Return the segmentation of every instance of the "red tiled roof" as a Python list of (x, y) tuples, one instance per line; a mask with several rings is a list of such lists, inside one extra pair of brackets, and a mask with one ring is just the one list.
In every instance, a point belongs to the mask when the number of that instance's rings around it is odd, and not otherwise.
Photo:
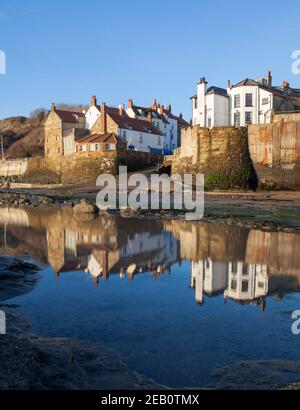
[(119, 137), (114, 133), (106, 133), (104, 134), (94, 134), (87, 137), (84, 137), (77, 141), (78, 144), (101, 143), (114, 143), (127, 144), (127, 142), (123, 139)]
[(130, 117), (125, 113), (121, 116), (119, 115), (118, 110), (110, 107), (106, 107), (107, 109), (107, 113), (119, 127), (119, 128), (127, 130), (131, 130), (141, 132), (148, 132), (157, 135), (162, 135), (162, 134), (158, 128), (157, 128), (151, 123), (145, 120), (135, 119)]
[(75, 112), (60, 110), (55, 110), (55, 112), (59, 117), (62, 121), (69, 123), (78, 123), (79, 117), (84, 117), (85, 115), (84, 113), (80, 112)]

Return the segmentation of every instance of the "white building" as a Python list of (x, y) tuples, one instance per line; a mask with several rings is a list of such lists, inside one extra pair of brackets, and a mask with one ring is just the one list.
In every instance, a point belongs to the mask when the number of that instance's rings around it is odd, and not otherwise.
[(140, 119), (146, 119), (152, 122), (152, 124), (160, 130), (164, 137), (164, 147), (163, 151), (165, 155), (172, 154), (174, 149), (176, 149), (180, 144), (180, 134), (181, 128), (189, 126), (189, 125), (183, 118), (181, 114), (179, 116), (173, 115), (171, 107), (169, 104), (166, 108), (154, 100), (154, 101), (151, 107), (143, 107), (134, 105), (133, 100), (129, 99), (127, 108), (126, 112), (131, 118)]
[(202, 127), (231, 126), (246, 126), (249, 124), (260, 124), (271, 123), (272, 112), (296, 111), (300, 106), (300, 90), (291, 88), (287, 81), (283, 81), (282, 85), (278, 87), (272, 85), (272, 76), (269, 70), (265, 79), (246, 79), (233, 86), (229, 80), (227, 90), (216, 87), (207, 88), (207, 83), (203, 77), (197, 85), (197, 94), (191, 97), (192, 103), (192, 111), (193, 125), (199, 125)]
[(164, 135), (157, 123), (153, 123), (152, 118), (142, 119), (129, 116), (125, 111), (122, 105), (117, 108), (108, 106), (105, 104), (98, 105), (96, 97), (92, 96), (91, 105), (85, 115), (86, 119), (86, 127), (90, 130), (92, 134), (97, 134), (114, 133), (127, 142), (127, 146), (129, 150), (160, 154), (163, 153), (164, 147)]
[(193, 125), (199, 125), (202, 127), (207, 127), (209, 128), (226, 125), (229, 125), (229, 97), (226, 90), (218, 87), (213, 87), (207, 88), (207, 82), (203, 77), (197, 85), (197, 94), (192, 97), (192, 111)]

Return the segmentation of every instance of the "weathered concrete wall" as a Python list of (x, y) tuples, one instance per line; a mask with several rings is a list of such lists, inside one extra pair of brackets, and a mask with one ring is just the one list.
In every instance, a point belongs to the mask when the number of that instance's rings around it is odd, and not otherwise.
[(181, 136), (182, 146), (175, 153), (172, 164), (172, 173), (203, 173), (205, 176), (205, 184), (207, 189), (214, 188), (225, 189), (237, 187), (250, 188), (255, 188), (257, 183), (255, 174), (248, 148), (247, 128), (221, 127), (217, 127), (212, 129), (202, 128), (195, 126), (184, 129)]
[(280, 188), (300, 188), (300, 121), (289, 121), (290, 116), (296, 116), (296, 114), (287, 115), (286, 114), (279, 116), (281, 120), (268, 125), (251, 125), (248, 129), (249, 149), (251, 157), (259, 179), (260, 183)]

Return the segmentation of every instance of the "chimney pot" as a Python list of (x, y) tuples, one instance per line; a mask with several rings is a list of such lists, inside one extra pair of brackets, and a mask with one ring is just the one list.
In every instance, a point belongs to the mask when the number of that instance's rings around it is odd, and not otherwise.
[(128, 101), (128, 108), (132, 108), (133, 106), (133, 101), (134, 100), (130, 99)]
[(120, 104), (118, 107), (118, 112), (120, 116), (123, 116), (124, 114), (124, 110), (123, 112), (124, 109), (123, 104)]
[(91, 106), (97, 106), (97, 98), (95, 95), (91, 97)]
[(51, 103), (51, 110), (52, 112), (55, 111), (56, 108), (55, 103)]
[(231, 80), (228, 80), (228, 88), (231, 89), (232, 89), (232, 85)]
[(152, 105), (152, 109), (157, 110), (157, 101), (155, 98)]
[(271, 87), (272, 85), (272, 74), (270, 70), (269, 70), (266, 75), (266, 79), (267, 85)]
[(170, 103), (168, 106), (167, 104), (167, 111), (171, 112), (172, 107), (171, 107)]
[(282, 87), (285, 88), (289, 88), (289, 84), (288, 81), (284, 80), (282, 83)]

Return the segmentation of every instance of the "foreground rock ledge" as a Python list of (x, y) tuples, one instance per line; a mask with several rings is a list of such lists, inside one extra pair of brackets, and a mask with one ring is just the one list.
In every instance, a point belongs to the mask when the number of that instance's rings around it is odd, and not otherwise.
[(86, 390), (140, 389), (165, 389), (154, 382), (141, 376), (129, 369), (125, 363), (112, 351), (104, 346), (67, 339), (45, 339), (34, 335), (17, 337), (6, 335), (0, 337), (0, 389), (46, 390), (51, 389), (71, 390), (76, 389)]

